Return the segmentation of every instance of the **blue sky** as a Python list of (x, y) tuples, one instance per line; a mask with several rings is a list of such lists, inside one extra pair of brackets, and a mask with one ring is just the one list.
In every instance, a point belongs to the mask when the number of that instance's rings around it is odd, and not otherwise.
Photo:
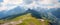
[(3, 0), (0, 0), (0, 2), (3, 2)]
[(60, 0), (57, 1), (60, 2)]

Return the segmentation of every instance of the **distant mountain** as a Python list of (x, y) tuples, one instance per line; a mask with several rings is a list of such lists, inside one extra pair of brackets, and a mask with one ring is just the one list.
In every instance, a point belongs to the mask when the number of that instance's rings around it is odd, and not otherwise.
[(41, 18), (41, 13), (37, 12), (37, 11), (32, 9), (28, 9), (27, 12), (31, 13), (32, 16), (37, 18)]
[(47, 18), (49, 13), (54, 16), (58, 18), (60, 18), (60, 8), (53, 8), (47, 9), (49, 8), (42, 8), (39, 7), (31, 9), (34, 10), (42, 14), (41, 15), (44, 13), (46, 16)]
[(8, 11), (4, 11), (0, 12), (0, 18), (4, 18), (4, 17), (17, 14), (24, 13), (26, 10), (23, 8), (19, 6), (13, 9)]
[(52, 14), (58, 18), (60, 18), (60, 8), (51, 8), (50, 11)]
[(49, 10), (50, 12), (53, 16), (54, 17), (56, 18), (53, 20), (57, 20), (55, 22), (57, 23), (54, 24), (53, 22), (53, 25), (60, 25), (60, 8), (52, 8)]
[(23, 14), (31, 13), (32, 16), (38, 18), (42, 18), (43, 17), (49, 20), (51, 21), (49, 22), (57, 22), (57, 23), (53, 23), (53, 25), (55, 24), (56, 25), (58, 22), (59, 23), (60, 20), (58, 20), (60, 17), (59, 18), (60, 14), (60, 8), (52, 8), (48, 10), (48, 9), (41, 8), (33, 9), (35, 8), (32, 9), (28, 8), (28, 10), (25, 10), (24, 8), (17, 6), (19, 7), (17, 7), (13, 9), (8, 11), (4, 11), (0, 12), (0, 18), (6, 19), (4, 18), (10, 19), (14, 18), (18, 16), (25, 15)]

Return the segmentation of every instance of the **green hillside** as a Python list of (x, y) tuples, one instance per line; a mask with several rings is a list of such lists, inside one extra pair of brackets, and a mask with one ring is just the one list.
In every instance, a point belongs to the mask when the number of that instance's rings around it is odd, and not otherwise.
[[(17, 17), (12, 19), (7, 22), (6, 21), (7, 25), (48, 25), (48, 21), (47, 20), (41, 21), (42, 20), (38, 20), (34, 17), (32, 17), (31, 13), (27, 13), (27, 14), (20, 16)], [(4, 22), (4, 24), (5, 24), (5, 23)]]

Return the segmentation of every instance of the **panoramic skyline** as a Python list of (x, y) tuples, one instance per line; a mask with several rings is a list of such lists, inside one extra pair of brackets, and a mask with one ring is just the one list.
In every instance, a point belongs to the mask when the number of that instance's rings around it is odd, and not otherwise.
[(60, 25), (60, 0), (0, 0), (0, 25)]

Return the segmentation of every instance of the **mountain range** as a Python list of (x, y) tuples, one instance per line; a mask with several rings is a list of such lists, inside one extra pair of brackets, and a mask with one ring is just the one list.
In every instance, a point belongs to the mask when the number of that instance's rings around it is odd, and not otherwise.
[(39, 8), (35, 9), (35, 8), (32, 9), (28, 8), (28, 10), (25, 9), (19, 6), (11, 10), (7, 11), (1, 11), (0, 14), (0, 19), (4, 19), (9, 18), (7, 19), (11, 18), (9, 19), (16, 17), (27, 13), (31, 13), (32, 16), (38, 18), (46, 17), (45, 18), (47, 19), (58, 22), (59, 24), (60, 19), (59, 21), (60, 17), (59, 18), (60, 14), (60, 8), (51, 8), (51, 9)]

